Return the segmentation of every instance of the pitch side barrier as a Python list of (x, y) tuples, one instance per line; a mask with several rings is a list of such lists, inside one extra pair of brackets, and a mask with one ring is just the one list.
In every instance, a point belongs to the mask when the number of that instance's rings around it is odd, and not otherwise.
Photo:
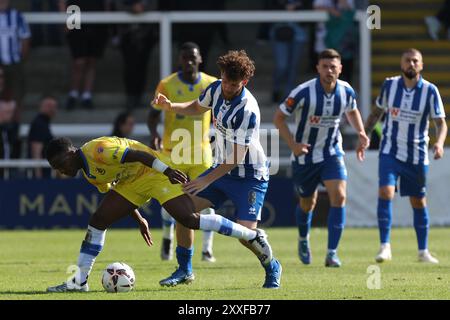
[[(89, 216), (97, 208), (102, 196), (97, 190), (83, 179), (22, 179), (0, 180), (0, 228), (52, 228), (85, 227)], [(364, 162), (359, 162), (354, 151), (346, 153), (345, 160), (348, 172), (347, 191), (347, 226), (358, 227), (377, 227), (377, 216), (376, 212), (378, 192), (378, 151), (368, 151)], [(434, 226), (450, 226), (450, 211), (448, 204), (450, 193), (448, 186), (450, 179), (450, 148), (447, 148), (443, 160), (431, 160), (427, 181), (427, 201), (430, 212), (430, 224)], [(262, 226), (294, 226), (296, 198), (292, 181), (289, 177), (277, 175), (271, 176), (262, 214)], [(393, 226), (413, 227), (413, 215), (408, 198), (400, 198), (397, 193), (393, 205)], [(313, 226), (325, 226), (329, 203), (325, 192), (321, 188), (319, 204), (314, 213)], [(38, 167), (49, 166), (45, 161), (21, 160), (1, 160), (0, 168)], [(141, 210), (149, 217), (152, 227), (161, 227), (160, 208), (157, 202), (152, 202)], [(219, 212), (231, 218), (235, 209), (229, 201)], [(116, 226), (121, 227), (136, 227), (133, 219), (125, 219)], [(280, 158), (280, 164), (287, 166), (291, 163), (288, 157)]]

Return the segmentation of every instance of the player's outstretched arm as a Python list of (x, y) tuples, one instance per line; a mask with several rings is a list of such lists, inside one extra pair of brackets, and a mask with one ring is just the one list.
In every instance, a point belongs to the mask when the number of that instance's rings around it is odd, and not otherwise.
[(157, 127), (160, 120), (160, 116), (161, 112), (160, 110), (156, 110), (152, 106), (147, 118), (147, 125), (150, 132), (150, 143), (149, 145), (152, 149), (159, 150), (161, 149), (161, 138), (158, 132), (157, 131)]
[(380, 108), (376, 107), (375, 107), (367, 119), (365, 125), (365, 130), (368, 136), (370, 136), (373, 130), (380, 119), (385, 112), (386, 111)]
[(236, 166), (244, 161), (248, 148), (247, 146), (241, 145), (235, 143), (233, 146), (234, 150), (231, 154), (227, 154), (225, 161), (226, 162), (219, 165), (213, 170), (206, 175), (184, 184), (183, 189), (186, 193), (196, 195), (203, 190), (209, 185), (235, 168)]
[(279, 131), (279, 133), (282, 138), (287, 144), (296, 157), (308, 153), (310, 145), (301, 143), (296, 143), (292, 134), (290, 131), (288, 126), (286, 122), (286, 115), (279, 109), (277, 109), (274, 116), (273, 121), (274, 124)]
[(169, 110), (179, 114), (186, 115), (200, 115), (211, 109), (203, 107), (199, 104), (197, 99), (189, 102), (181, 103), (174, 103), (170, 101), (167, 97), (160, 93), (159, 92), (152, 102), (152, 104), (164, 110), (169, 111)]
[(188, 177), (182, 172), (178, 170), (174, 170), (151, 154), (143, 151), (137, 150), (129, 149), (125, 156), (124, 162), (139, 162), (160, 172), (167, 176), (172, 184), (180, 183), (181, 184), (188, 182)]
[(434, 145), (433, 144), (434, 159), (439, 159), (443, 157), (444, 153), (444, 148), (443, 148), (447, 134), (448, 129), (446, 123), (445, 118), (435, 118), (434, 121), (436, 129), (436, 141)]
[(359, 143), (357, 149), (356, 148), (357, 156), (358, 160), (363, 161), (365, 157), (365, 149), (369, 148), (370, 140), (366, 134), (363, 123), (361, 115), (358, 109), (355, 109), (347, 112), (346, 111), (346, 115), (349, 122), (352, 126), (357, 132), (358, 133)]
[(136, 208), (131, 215), (138, 223), (139, 224), (140, 232), (144, 240), (149, 247), (153, 245), (153, 240), (152, 242), (151, 234), (149, 229), (149, 225), (146, 219), (142, 217), (140, 213)]

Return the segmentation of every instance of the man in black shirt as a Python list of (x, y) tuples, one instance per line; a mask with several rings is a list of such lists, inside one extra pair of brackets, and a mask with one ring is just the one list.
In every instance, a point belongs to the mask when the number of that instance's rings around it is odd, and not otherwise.
[[(40, 102), (40, 109), (38, 113), (31, 123), (28, 138), (28, 148), (29, 158), (34, 159), (44, 159), (44, 151), (46, 146), (53, 138), (50, 127), (50, 123), (56, 114), (58, 107), (58, 103), (55, 97), (48, 95), (44, 95)], [(50, 169), (35, 168), (34, 173), (34, 177), (39, 178), (49, 178), (51, 173)]]

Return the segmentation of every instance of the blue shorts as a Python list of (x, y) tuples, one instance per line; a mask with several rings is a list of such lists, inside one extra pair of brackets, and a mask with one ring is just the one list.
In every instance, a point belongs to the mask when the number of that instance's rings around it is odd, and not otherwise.
[(417, 165), (409, 163), (403, 162), (389, 155), (380, 154), (379, 161), (379, 187), (388, 186), (397, 186), (397, 181), (400, 177), (400, 196), (409, 196), (421, 198), (426, 196), (426, 175), (428, 171), (428, 165), (420, 164)]
[[(215, 181), (197, 195), (210, 201), (217, 210), (226, 200), (230, 199), (233, 203), (236, 209), (236, 217), (238, 220), (253, 221), (257, 221), (261, 220), (261, 209), (262, 211), (265, 196), (268, 186), (268, 181), (260, 180), (253, 178), (244, 178), (234, 177), (227, 174)], [(210, 168), (200, 176), (204, 176), (214, 169), (214, 168)]]
[(319, 163), (311, 164), (301, 165), (296, 162), (292, 162), (294, 186), (299, 196), (304, 198), (312, 196), (321, 182), (328, 180), (347, 180), (347, 172), (344, 161), (342, 156), (332, 156)]

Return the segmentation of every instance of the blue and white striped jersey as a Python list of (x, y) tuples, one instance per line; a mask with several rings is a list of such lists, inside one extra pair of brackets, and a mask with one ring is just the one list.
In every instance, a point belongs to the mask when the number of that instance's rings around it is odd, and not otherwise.
[(401, 161), (414, 164), (428, 164), (428, 146), (429, 138), (428, 134), (429, 122), (429, 117), (434, 118), (445, 118), (445, 113), (442, 101), (438, 90), (436, 86), (421, 77), (414, 88), (409, 89), (405, 86), (403, 78), (400, 75), (395, 77), (386, 78), (382, 86), (380, 95), (376, 98), (376, 105), (380, 108), (387, 110), (385, 118), (383, 130), (383, 135), (380, 150), (381, 154), (389, 154)]
[(213, 121), (215, 129), (215, 157), (213, 167), (217, 166), (224, 163), (232, 163), (230, 155), (233, 149), (233, 145), (236, 144), (248, 146), (248, 151), (245, 158), (245, 162), (239, 165), (228, 173), (232, 176), (244, 178), (255, 178), (259, 180), (269, 180), (269, 174), (268, 162), (259, 138), (260, 118), (260, 111), (257, 101), (247, 88), (244, 87), (240, 95), (236, 96), (230, 101), (225, 100), (222, 95), (221, 84), (222, 80), (217, 80), (208, 86), (198, 99), (199, 104), (204, 107), (212, 110)]
[(355, 91), (347, 82), (340, 80), (337, 81), (336, 87), (333, 93), (327, 94), (320, 83), (319, 77), (303, 83), (296, 87), (279, 107), (284, 114), (289, 116), (296, 111), (296, 118), (297, 128), (294, 136), (296, 143), (306, 143), (312, 145), (308, 154), (296, 157), (292, 154), (290, 159), (301, 164), (319, 163), (331, 156), (338, 155), (345, 155), (342, 146), (342, 136), (339, 129), (341, 118), (344, 112), (353, 110), (357, 108)]
[(9, 65), (20, 62), (21, 58), (21, 40), (24, 39), (30, 38), (31, 34), (28, 25), (24, 19), (23, 15), (15, 9), (8, 9), (4, 11), (0, 11), (0, 64), (5, 65)]

